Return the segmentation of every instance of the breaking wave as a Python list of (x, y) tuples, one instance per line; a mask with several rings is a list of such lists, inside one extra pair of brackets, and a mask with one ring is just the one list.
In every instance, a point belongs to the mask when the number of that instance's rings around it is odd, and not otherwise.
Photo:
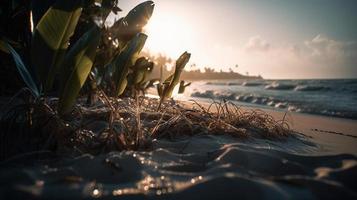
[(309, 104), (301, 101), (295, 100), (295, 101), (284, 98), (280, 98), (271, 96), (261, 96), (254, 94), (244, 94), (236, 92), (216, 92), (213, 90), (208, 90), (201, 92), (197, 91), (192, 93), (191, 97), (205, 98), (210, 99), (223, 99), (227, 100), (234, 101), (256, 105), (264, 106), (279, 109), (283, 109), (288, 111), (305, 113), (322, 115), (329, 116), (357, 119), (357, 111), (352, 111), (340, 109), (326, 108), (323, 106), (316, 104)]

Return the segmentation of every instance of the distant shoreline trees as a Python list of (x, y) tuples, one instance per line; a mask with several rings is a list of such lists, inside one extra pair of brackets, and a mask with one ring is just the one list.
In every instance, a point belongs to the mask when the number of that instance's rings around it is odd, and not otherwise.
[(208, 80), (227, 79), (263, 79), (263, 77), (259, 75), (260, 76), (249, 76), (243, 75), (232, 70), (231, 69), (228, 73), (221, 70), (220, 72), (213, 71), (215, 70), (211, 68), (207, 68), (210, 70), (203, 72), (199, 71), (201, 70), (189, 71), (184, 71), (181, 76), (183, 79), (188, 80)]
[[(184, 70), (181, 75), (181, 78), (185, 80), (209, 80), (240, 79), (263, 79), (263, 77), (259, 75), (257, 76), (250, 76), (249, 74), (245, 75), (235, 72), (231, 67), (227, 73), (221, 69), (218, 73), (214, 68), (205, 67), (203, 72), (197, 68), (196, 64), (191, 65), (192, 70), (188, 71), (189, 70)], [(169, 70), (169, 67), (172, 63), (172, 59), (161, 54), (157, 56), (152, 55), (150, 52), (143, 52), (142, 54), (147, 57), (154, 62), (156, 66), (149, 77), (155, 79), (153, 78), (159, 79), (163, 76), (167, 76), (167, 75), (171, 74), (173, 69)], [(235, 65), (235, 68), (238, 68), (238, 65)]]

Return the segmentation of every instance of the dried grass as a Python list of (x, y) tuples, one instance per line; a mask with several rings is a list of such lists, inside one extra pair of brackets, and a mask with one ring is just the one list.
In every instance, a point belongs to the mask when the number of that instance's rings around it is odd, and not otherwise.
[[(294, 135), (284, 118), (282, 121), (276, 121), (273, 117), (262, 111), (257, 110), (247, 111), (232, 103), (226, 101), (214, 102), (209, 105), (204, 106), (197, 102), (190, 103), (191, 106), (186, 106), (173, 100), (164, 102), (161, 107), (161, 111), (157, 111), (159, 103), (159, 99), (140, 97), (135, 99), (129, 98), (120, 99), (107, 97), (104, 92), (100, 92), (99, 99), (102, 101), (93, 107), (83, 107), (84, 103), (77, 105), (76, 109), (71, 113), (66, 120), (57, 117), (52, 108), (56, 107), (56, 101), (51, 101), (48, 107), (41, 107), (31, 113), (37, 113), (31, 125), (27, 124), (27, 127), (36, 126), (36, 130), (42, 127), (41, 133), (48, 133), (41, 142), (45, 145), (49, 139), (49, 135), (57, 140), (57, 152), (66, 153), (91, 153), (96, 154), (116, 150), (149, 150), (153, 140), (165, 138), (170, 139), (178, 138), (184, 136), (203, 135), (201, 134), (230, 135), (242, 139), (247, 139), (256, 137), (274, 140), (278, 139), (280, 140)], [(8, 136), (12, 141), (24, 140), (21, 135), (17, 134), (16, 137), (9, 137), (9, 130), (6, 134), (1, 134), (2, 139)], [(18, 108), (12, 110), (13, 115), (16, 116), (17, 109), (22, 109)], [(14, 117), (8, 116), (7, 119), (15, 119)], [(40, 148), (37, 150), (44, 150), (44, 148)], [(3, 144), (1, 148), (5, 148)], [(2, 149), (2, 153), (6, 152)]]
[(193, 102), (191, 107), (186, 106), (173, 100), (163, 103), (161, 111), (156, 111), (160, 100), (149, 98), (139, 97), (136, 99), (129, 98), (119, 99), (110, 98), (101, 93), (100, 98), (104, 104), (96, 108), (82, 108), (82, 121), (89, 121), (94, 118), (99, 120), (108, 122), (108, 127), (100, 133), (92, 134), (87, 130), (85, 125), (75, 131), (76, 133), (72, 138), (72, 146), (81, 147), (82, 151), (86, 151), (90, 147), (97, 146), (102, 151), (114, 150), (144, 150), (150, 148), (151, 140), (164, 138), (171, 139), (178, 138), (182, 136), (189, 136), (207, 134), (223, 135), (225, 134), (242, 139), (247, 139), (257, 137), (267, 139), (281, 140), (294, 135), (293, 131), (289, 127), (288, 122), (284, 119), (280, 121), (276, 121), (273, 117), (263, 111), (257, 110), (245, 111), (233, 103), (224, 101), (211, 103), (209, 106), (203, 106), (197, 102)]

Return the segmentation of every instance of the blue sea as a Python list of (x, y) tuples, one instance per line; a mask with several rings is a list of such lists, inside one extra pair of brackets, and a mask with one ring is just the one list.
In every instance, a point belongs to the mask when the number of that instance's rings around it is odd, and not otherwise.
[(197, 98), (201, 100), (208, 100), (212, 99), (219, 100), (226, 99), (238, 104), (249, 106), (295, 112), (336, 117), (344, 118), (357, 119), (357, 79), (344, 79), (332, 80), (327, 80), (233, 80), (201, 81), (193, 82), (191, 86), (187, 88), (183, 97), (190, 98)]

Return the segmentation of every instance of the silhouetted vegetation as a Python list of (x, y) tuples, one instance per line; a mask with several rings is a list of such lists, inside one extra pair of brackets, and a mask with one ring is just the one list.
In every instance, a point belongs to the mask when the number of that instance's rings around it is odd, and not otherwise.
[[(21, 82), (22, 89), (18, 92), (14, 91), (11, 98), (6, 98), (7, 102), (2, 104), (0, 119), (1, 140), (0, 159), (4, 159), (24, 152), (46, 150), (68, 152), (78, 148), (85, 152), (97, 153), (108, 150), (146, 149), (153, 139), (162, 137), (174, 127), (176, 131), (182, 131), (179, 127), (185, 126), (194, 134), (198, 131), (215, 132), (220, 129), (225, 133), (244, 134), (240, 128), (241, 124), (229, 124), (238, 117), (240, 121), (251, 116), (242, 117), (235, 108), (234, 114), (227, 110), (221, 110), (228, 105), (219, 105), (218, 113), (214, 114), (207, 110), (192, 110), (184, 108), (169, 100), (175, 87), (179, 84), (179, 93), (183, 93), (190, 84), (180, 79), (214, 79), (249, 78), (233, 72), (217, 72), (207, 67), (205, 74), (198, 71), (188, 72), (184, 70), (190, 59), (190, 54), (185, 52), (175, 61), (173, 71), (166, 70), (172, 59), (161, 55), (154, 57), (141, 53), (148, 36), (141, 32), (154, 11), (154, 3), (149, 1), (139, 4), (124, 17), (119, 19), (110, 28), (104, 25), (110, 12), (116, 13), (120, 11), (116, 0), (89, 1), (71, 0), (56, 0), (42, 4), (38, 1), (34, 1), (29, 4), (23, 4), (25, 13), (21, 19), (26, 21), (30, 20), (28, 13), (33, 12), (33, 27), (24, 25), (20, 27), (24, 32), (18, 35), (11, 35), (12, 29), (6, 29), (1, 33), (0, 44), (2, 63), (10, 68), (17, 69), (18, 75), (11, 71), (4, 73), (15, 78)], [(280, 124), (271, 119), (264, 121), (260, 114), (252, 117), (259, 121), (254, 127), (264, 126), (274, 136), (274, 130), (279, 135), (287, 136), (288, 130), (284, 123)], [(157, 87), (160, 100), (150, 99), (141, 96), (150, 87)], [(89, 124), (93, 123), (98, 119), (104, 121), (104, 127), (100, 127), (99, 135), (94, 135), (94, 129), (89, 128)], [(0, 11), (9, 21), (14, 11), (9, 6), (7, 12)], [(250, 121), (255, 121), (250, 119), (242, 124), (249, 126)], [(196, 124), (200, 129), (192, 129), (191, 125)], [(222, 118), (216, 122), (216, 117)], [(155, 70), (159, 72), (157, 77)]]
[[(40, 146), (49, 139), (59, 142), (63, 135), (62, 132), (71, 129), (66, 128), (75, 115), (81, 90), (83, 95), (88, 95), (87, 103), (91, 105), (95, 104), (97, 99), (110, 104), (107, 96), (117, 97), (127, 95), (138, 97), (138, 92), (143, 91), (153, 84), (153, 80), (147, 79), (155, 64), (144, 57), (138, 57), (145, 43), (147, 35), (140, 33), (151, 17), (154, 7), (154, 2), (148, 1), (140, 4), (133, 9), (124, 17), (117, 20), (111, 28), (104, 25), (110, 12), (116, 13), (121, 10), (117, 6), (117, 0), (90, 1), (70, 0), (45, 1), (41, 3), (37, 0), (30, 2), (21, 2), (12, 0), (1, 9), (2, 22), (5, 28), (1, 33), (0, 44), (2, 63), (17, 70), (23, 82), (25, 87), (6, 103), (1, 115), (1, 122), (2, 136), (10, 139), (1, 141), (3, 156), (11, 156), (6, 154), (7, 142), (11, 142), (13, 137), (7, 137), (8, 133), (12, 132), (14, 126), (25, 127), (15, 131), (14, 135), (22, 139), (20, 135), (27, 135), (28, 139), (36, 141), (33, 146)], [(170, 97), (174, 86), (179, 83), (180, 73), (190, 57), (178, 60), (178, 71), (166, 81), (170, 84), (166, 85), (161, 83), (163, 91), (162, 101)], [(6, 28), (13, 17), (19, 13), (23, 14), (18, 18), (26, 22)], [(12, 70), (3, 74), (16, 77)], [(11, 34), (20, 29), (21, 33)], [(112, 118), (116, 118), (117, 114), (113, 113)], [(33, 149), (31, 145), (26, 149)], [(99, 98), (94, 97), (99, 94)], [(39, 115), (42, 120), (38, 120)]]
[(203, 72), (199, 71), (201, 70), (188, 71), (184, 71), (182, 74), (182, 79), (189, 80), (208, 80), (227, 79), (263, 79), (263, 77), (259, 76), (249, 76), (243, 75), (239, 73), (231, 71), (229, 72), (219, 71), (221, 72), (216, 72), (214, 69), (210, 68), (205, 68), (205, 71)]
[[(185, 80), (203, 80), (236, 79), (264, 79), (260, 75), (256, 76), (243, 75), (239, 73), (235, 72), (230, 68), (229, 73), (221, 70), (216, 72), (215, 68), (205, 67), (203, 71), (199, 69), (193, 69), (198, 67), (194, 64), (192, 64), (191, 67), (186, 67), (181, 74), (181, 78)], [(169, 74), (173, 73), (174, 67), (170, 71), (169, 66), (172, 66), (172, 59), (164, 55), (160, 54), (156, 56), (151, 54), (150, 52), (142, 52), (143, 56), (147, 57), (154, 62), (156, 67), (153, 70), (150, 75), (150, 79), (158, 79), (162, 80), (162, 77), (168, 76)]]

